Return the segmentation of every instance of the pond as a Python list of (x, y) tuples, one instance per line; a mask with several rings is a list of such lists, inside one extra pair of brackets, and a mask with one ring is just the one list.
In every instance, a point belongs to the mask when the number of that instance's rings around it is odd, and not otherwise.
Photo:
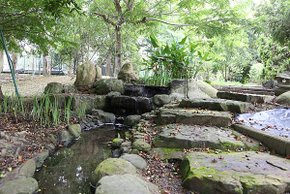
[(253, 113), (240, 114), (236, 119), (238, 122), (242, 122), (246, 125), (251, 126), (259, 130), (262, 130), (274, 136), (284, 137), (286, 138), (290, 138), (290, 109), (282, 108), (278, 108), (280, 109), (276, 109)]
[(105, 127), (88, 131), (82, 132), (82, 137), (69, 148), (65, 148), (60, 150), (47, 160), (43, 167), (40, 171), (36, 173), (35, 178), (38, 180), (40, 189), (39, 194), (87, 194), (92, 193), (90, 185), (90, 177), (92, 172), (100, 162), (107, 158), (111, 156), (111, 151), (108, 145), (108, 143), (116, 134), (113, 127)]

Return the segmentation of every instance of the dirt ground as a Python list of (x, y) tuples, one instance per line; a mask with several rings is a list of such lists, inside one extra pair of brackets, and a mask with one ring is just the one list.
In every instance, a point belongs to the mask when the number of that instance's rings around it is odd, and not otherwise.
[[(51, 82), (59, 82), (65, 84), (73, 84), (75, 80), (75, 77), (63, 76), (52, 76), (32, 75), (16, 75), (19, 92), (21, 96), (30, 96), (39, 95), (43, 92), (46, 85)], [(0, 83), (2, 87), (3, 94), (8, 95), (13, 95), (15, 90), (11, 79), (10, 74), (0, 74)]]

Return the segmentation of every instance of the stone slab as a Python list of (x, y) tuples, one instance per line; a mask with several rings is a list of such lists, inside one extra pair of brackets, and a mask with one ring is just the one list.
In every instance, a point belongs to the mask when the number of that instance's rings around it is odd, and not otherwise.
[(271, 194), (285, 193), (290, 192), (290, 162), (289, 160), (265, 153), (249, 151), (249, 152), (220, 153), (218, 154), (199, 152), (188, 153), (181, 166), (183, 178), (183, 186), (192, 191), (200, 193), (215, 194), (223, 193), (244, 194), (264, 193)]
[(232, 130), (224, 128), (200, 126), (197, 125), (193, 126), (185, 125), (172, 124), (161, 127), (161, 132), (154, 140), (154, 147), (179, 148), (209, 148), (225, 150), (231, 149), (232, 150), (240, 149), (244, 149), (245, 147), (244, 143), (238, 140), (236, 140)]
[(256, 129), (252, 127), (240, 124), (234, 124), (233, 127), (235, 130), (243, 134), (251, 137), (261, 142), (266, 146), (272, 150), (276, 152), (275, 153), (285, 156), (290, 154), (290, 150), (289, 146), (290, 144), (290, 140), (287, 138), (279, 137), (270, 135), (265, 132), (261, 130)]
[(203, 125), (214, 126), (225, 127), (231, 125), (232, 121), (232, 114), (228, 112), (213, 111), (190, 109), (175, 108), (173, 109), (161, 109), (157, 115), (156, 119), (155, 117), (155, 122), (160, 125), (168, 124), (173, 123), (178, 123), (190, 125)]
[(221, 111), (229, 111), (235, 113), (242, 113), (250, 111), (252, 108), (253, 110), (253, 105), (249, 103), (245, 102), (236, 101), (232, 100), (220, 99), (213, 99), (215, 98), (205, 99), (200, 98), (198, 99), (184, 99), (181, 101), (179, 106), (183, 108), (195, 108), (212, 110)]
[(223, 91), (219, 91), (217, 94), (217, 96), (218, 98), (232, 100), (245, 102), (254, 103), (263, 103), (271, 101), (274, 97), (272, 96), (265, 95), (251, 94), (243, 93), (233, 92)]

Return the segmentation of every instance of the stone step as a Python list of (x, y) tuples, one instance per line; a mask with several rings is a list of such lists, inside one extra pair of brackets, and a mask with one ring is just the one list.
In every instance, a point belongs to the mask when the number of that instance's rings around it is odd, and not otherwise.
[(183, 178), (183, 186), (188, 189), (194, 192), (210, 194), (232, 193), (237, 194), (243, 193), (247, 194), (254, 193), (280, 194), (290, 192), (290, 161), (282, 158), (265, 153), (249, 151), (250, 152), (220, 153), (219, 154), (200, 152), (193, 152), (188, 154), (181, 164), (181, 170)]
[(242, 113), (247, 112), (254, 108), (252, 104), (245, 102), (236, 101), (232, 100), (221, 99), (215, 98), (210, 98), (208, 99), (184, 99), (181, 101), (179, 106), (183, 108), (196, 108), (212, 110), (221, 111), (229, 111), (235, 113)]
[(161, 133), (157, 136), (155, 138), (153, 143), (155, 147), (172, 148), (178, 148), (176, 149), (185, 148), (187, 149), (192, 148), (208, 148), (226, 150), (230, 149), (231, 150), (242, 150), (246, 149), (246, 145), (242, 141), (238, 140), (231, 129), (227, 128), (223, 128), (202, 126), (194, 125), (196, 126), (182, 125), (174, 124), (170, 124), (161, 127)]
[(163, 108), (165, 109), (160, 109), (159, 113), (157, 113), (157, 117), (155, 119), (155, 123), (161, 125), (169, 124), (173, 123), (177, 123), (191, 125), (206, 125), (211, 126), (226, 127), (230, 125), (231, 125), (233, 116), (232, 114), (228, 112), (213, 111), (203, 110), (193, 109), (171, 108)]
[(226, 91), (219, 91), (217, 94), (217, 96), (218, 98), (232, 100), (246, 102), (253, 103), (257, 103), (261, 104), (266, 102), (270, 102), (274, 97), (273, 96), (265, 95), (252, 94), (246, 93), (242, 93)]

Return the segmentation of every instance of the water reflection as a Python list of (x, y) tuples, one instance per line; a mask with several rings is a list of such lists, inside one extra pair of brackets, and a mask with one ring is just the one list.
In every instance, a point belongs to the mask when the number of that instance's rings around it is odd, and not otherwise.
[(69, 148), (66, 148), (58, 152), (45, 163), (43, 168), (35, 175), (36, 179), (38, 180), (40, 189), (39, 194), (77, 194), (83, 193), (87, 194), (91, 193), (90, 182), (90, 177), (91, 173), (96, 167), (100, 162), (106, 158), (110, 157), (111, 151), (107, 144), (115, 135), (113, 127), (106, 127), (84, 132), (79, 140)]

